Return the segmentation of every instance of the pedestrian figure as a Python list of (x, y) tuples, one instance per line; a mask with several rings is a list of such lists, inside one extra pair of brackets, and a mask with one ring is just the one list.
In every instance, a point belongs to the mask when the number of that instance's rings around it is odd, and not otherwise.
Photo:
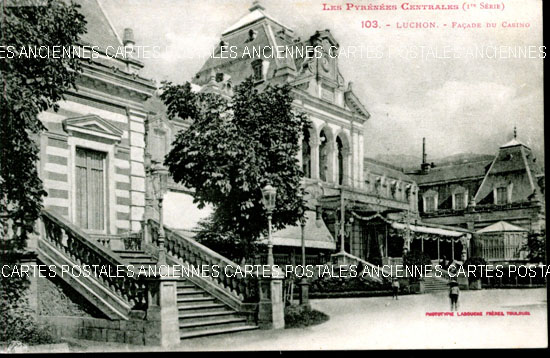
[(399, 283), (398, 279), (394, 277), (392, 281), (392, 285), (393, 297), (394, 299), (398, 300), (399, 284)]
[(450, 288), (449, 295), (451, 303), (451, 311), (457, 311), (458, 303), (459, 291), (460, 293), (458, 282), (454, 281), (450, 281)]

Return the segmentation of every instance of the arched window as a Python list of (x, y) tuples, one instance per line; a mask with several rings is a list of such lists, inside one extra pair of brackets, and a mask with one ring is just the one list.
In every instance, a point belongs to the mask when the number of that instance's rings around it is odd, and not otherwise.
[(304, 173), (304, 177), (309, 178), (311, 178), (311, 153), (310, 138), (310, 134), (308, 128), (304, 128), (303, 130), (302, 149), (302, 169)]
[(338, 136), (336, 139), (338, 158), (338, 184), (342, 186), (344, 179), (344, 161), (343, 144), (341, 138)]
[(328, 162), (328, 154), (327, 141), (327, 137), (324, 131), (325, 130), (321, 130), (319, 138), (320, 139), (319, 152), (319, 174), (320, 180), (325, 181), (327, 180)]

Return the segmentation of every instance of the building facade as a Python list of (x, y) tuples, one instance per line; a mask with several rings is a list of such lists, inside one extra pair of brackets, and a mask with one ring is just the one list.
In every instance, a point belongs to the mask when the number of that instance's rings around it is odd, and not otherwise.
[(105, 237), (107, 241), (116, 236), (140, 231), (145, 209), (145, 172), (144, 163), (146, 111), (143, 104), (155, 90), (154, 82), (140, 77), (139, 72), (143, 65), (135, 59), (115, 57), (112, 51), (124, 47), (130, 48), (134, 43), (132, 30), (127, 29), (122, 40), (115, 31), (98, 1), (78, 1), (81, 6), (79, 10), (88, 20), (87, 32), (81, 39), (79, 45), (97, 46), (99, 57), (82, 62), (83, 71), (77, 78), (77, 90), (69, 90), (65, 95), (65, 100), (61, 101), (57, 112), (50, 110), (39, 115), (47, 130), (40, 136), (40, 175), (48, 195), (44, 199), (45, 208), (57, 212), (88, 233), (98, 238)]
[(541, 232), (545, 227), (545, 199), (544, 195), (545, 177), (543, 170), (529, 147), (519, 141), (514, 132), (514, 138), (500, 147), (497, 154), (491, 160), (471, 161), (456, 163), (439, 167), (424, 163), (421, 170), (409, 174), (418, 184), (420, 189), (418, 206), (423, 221), (427, 222), (461, 227), (476, 231), (500, 221), (505, 221), (533, 232)]
[[(292, 87), (293, 104), (296, 109), (306, 114), (311, 126), (304, 130), (298, 159), (304, 173), (303, 184), (306, 188), (308, 208), (305, 232), (309, 263), (326, 262), (332, 253), (343, 251), (364, 260), (372, 259), (377, 260), (390, 256), (401, 256), (403, 248), (428, 235), (436, 236), (451, 229), (423, 227), (418, 211), (418, 187), (414, 179), (401, 169), (364, 157), (364, 123), (370, 118), (370, 114), (354, 92), (352, 82), (346, 81), (339, 71), (337, 52), (339, 44), (329, 30), (318, 31), (307, 37), (300, 37), (289, 27), (268, 15), (262, 6), (255, 2), (246, 15), (224, 31), (212, 54), (192, 80), (193, 90), (203, 92), (214, 92), (230, 97), (234, 87), (248, 77), (254, 78), (260, 90), (269, 84), (289, 83)], [(159, 163), (167, 152), (176, 130), (185, 129), (185, 121), (168, 119), (163, 114), (150, 117), (147, 128), (147, 152)], [(277, 263), (293, 263), (300, 250), (301, 242), (301, 230), (298, 224), (274, 233), (275, 257)], [(427, 231), (422, 235), (409, 234), (409, 240), (405, 240), (403, 228), (388, 228), (387, 225), (402, 225), (406, 222), (415, 223), (418, 232)], [(181, 195), (179, 207), (176, 202), (173, 211), (192, 215), (195, 210), (190, 203), (180, 204), (185, 199)], [(170, 195), (179, 192), (192, 197), (192, 192), (173, 184)], [(453, 241), (463, 237), (466, 232), (453, 232)], [(274, 56), (267, 52), (278, 49), (285, 53)], [(375, 217), (382, 217), (382, 223), (370, 219)], [(457, 257), (461, 256), (463, 248), (457, 248)], [(255, 49), (264, 49), (254, 56)], [(162, 140), (154, 133), (161, 133)], [(156, 113), (162, 113), (161, 105)], [(410, 232), (410, 225), (405, 231)]]

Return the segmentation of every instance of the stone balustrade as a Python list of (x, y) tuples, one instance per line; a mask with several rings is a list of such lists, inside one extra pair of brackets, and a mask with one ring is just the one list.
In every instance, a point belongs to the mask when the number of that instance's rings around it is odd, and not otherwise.
[[(200, 269), (204, 265), (211, 268), (215, 265), (219, 274), (209, 276), (208, 278), (216, 285), (224, 290), (238, 300), (245, 303), (257, 303), (259, 299), (258, 290), (258, 276), (249, 274), (243, 275), (238, 272), (244, 272), (244, 268), (196, 241), (182, 235), (176, 231), (165, 228), (165, 247), (167, 254), (181, 261)], [(148, 222), (150, 230), (151, 244), (158, 246), (158, 236), (159, 224), (151, 218)]]

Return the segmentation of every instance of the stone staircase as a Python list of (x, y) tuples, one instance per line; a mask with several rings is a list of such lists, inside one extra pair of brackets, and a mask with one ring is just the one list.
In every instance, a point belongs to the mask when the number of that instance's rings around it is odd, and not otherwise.
[(449, 289), (449, 281), (446, 279), (442, 277), (440, 278), (432, 276), (428, 276), (424, 278), (424, 284), (425, 292), (427, 293), (441, 291), (445, 291)]
[(113, 250), (125, 263), (129, 265), (133, 265), (137, 268), (142, 266), (147, 267), (150, 265), (156, 265), (156, 260), (148, 254), (142, 251), (124, 250)]
[(183, 279), (177, 283), (177, 300), (179, 316), (180, 339), (234, 332), (249, 330), (258, 329), (258, 326), (248, 323), (246, 318), (230, 307), (188, 280)]
[[(246, 317), (239, 314), (236, 310), (232, 308), (190, 281), (183, 278), (177, 284), (177, 302), (180, 333), (180, 339), (192, 338), (202, 336), (213, 335), (258, 329), (258, 325), (249, 324)], [(150, 255), (142, 251), (124, 250), (114, 250), (126, 264), (133, 265), (136, 270), (142, 267), (146, 269), (151, 265), (156, 266), (156, 260)]]
[[(164, 320), (173, 327), (174, 334), (170, 339), (181, 339), (257, 329), (256, 321), (258, 302), (258, 282), (253, 276), (241, 279), (234, 274), (239, 266), (193, 240), (167, 229), (167, 260), (169, 265), (217, 265), (222, 271), (219, 277), (204, 278), (200, 276), (171, 278), (173, 283), (163, 284), (162, 277), (154, 276), (149, 278), (141, 274), (135, 275), (141, 267), (148, 271), (149, 266), (157, 266), (156, 251), (150, 249), (158, 246), (156, 229), (152, 234), (153, 243), (139, 249), (133, 247), (122, 250), (111, 250), (108, 236), (98, 239), (87, 234), (66, 219), (48, 210), (43, 210), (39, 224), (38, 260), (47, 265), (74, 267), (81, 265), (96, 265), (117, 273), (121, 267), (124, 274), (92, 276), (75, 275), (72, 271), (61, 278), (82, 297), (101, 311), (110, 322), (122, 321), (135, 322), (151, 327), (152, 332), (159, 332), (159, 320)], [(158, 314), (164, 309), (174, 309), (169, 315)], [(160, 286), (164, 287), (162, 297)], [(129, 269), (129, 264), (135, 267)]]

